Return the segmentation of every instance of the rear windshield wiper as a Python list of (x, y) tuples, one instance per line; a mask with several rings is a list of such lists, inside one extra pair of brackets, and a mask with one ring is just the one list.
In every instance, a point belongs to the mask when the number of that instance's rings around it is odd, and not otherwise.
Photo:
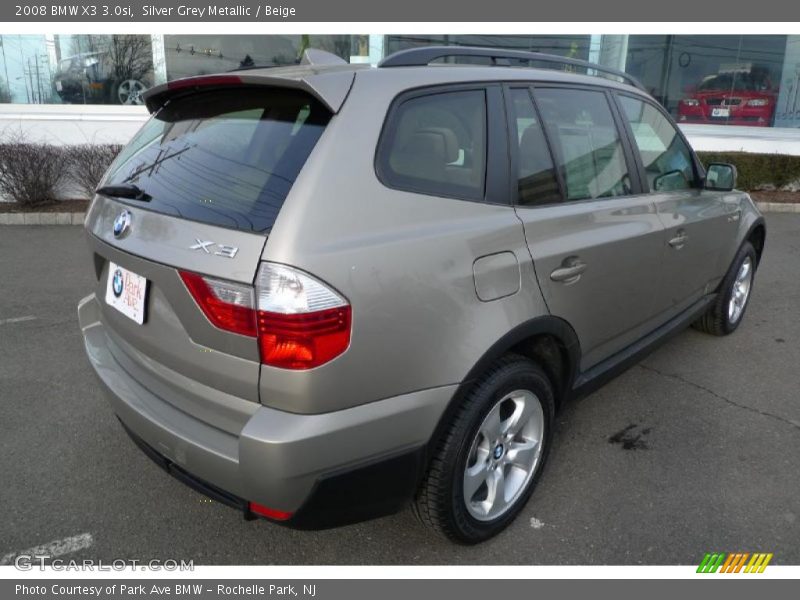
[(150, 201), (152, 197), (144, 192), (145, 191), (133, 184), (123, 184), (121, 185), (108, 185), (98, 188), (95, 192), (102, 195), (121, 198), (130, 199), (146, 202)]

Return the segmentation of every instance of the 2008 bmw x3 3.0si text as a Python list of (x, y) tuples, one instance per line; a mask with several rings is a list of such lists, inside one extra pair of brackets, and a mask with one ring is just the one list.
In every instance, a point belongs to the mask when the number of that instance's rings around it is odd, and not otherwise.
[[(87, 214), (86, 228), (97, 281), (95, 292), (80, 302), (79, 317), (88, 356), (125, 430), (146, 453), (176, 477), (219, 501), (294, 527), (325, 527), (386, 514), (410, 503), (422, 522), (456, 542), (477, 543), (503, 530), (522, 509), (535, 487), (552, 442), (554, 412), (569, 398), (591, 390), (686, 324), (719, 336), (733, 332), (743, 319), (765, 238), (764, 222), (748, 195), (735, 190), (735, 168), (721, 163), (703, 167), (667, 113), (626, 74), (571, 59), (515, 51), (438, 47), (413, 49), (390, 56), (376, 68), (347, 64), (316, 50), (298, 67), (258, 69), (174, 81), (149, 90), (144, 98), (152, 116), (110, 167)], [(466, 64), (429, 65), (440, 59), (550, 64), (556, 69)]]

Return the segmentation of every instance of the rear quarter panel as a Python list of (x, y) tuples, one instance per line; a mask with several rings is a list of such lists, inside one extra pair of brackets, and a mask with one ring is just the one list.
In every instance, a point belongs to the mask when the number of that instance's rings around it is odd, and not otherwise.
[[(518, 324), (546, 312), (522, 228), (511, 206), (480, 203), (392, 190), (379, 182), (374, 169), (375, 151), (387, 109), (393, 98), (411, 85), (399, 74), (376, 71), (358, 74), (350, 95), (341, 112), (332, 120), (291, 191), (263, 251), (263, 259), (299, 267), (325, 281), (347, 297), (353, 308), (352, 346), (336, 360), (310, 371), (295, 372), (262, 366), (260, 388), (262, 404), (298, 413), (328, 412), (420, 390), (459, 383), (493, 343)], [(512, 252), (520, 266), (520, 291), (487, 303), (478, 299), (472, 267), (477, 258), (500, 252)], [(440, 77), (429, 76), (430, 84), (441, 82)], [(414, 77), (413, 82), (425, 83), (425, 77)]]

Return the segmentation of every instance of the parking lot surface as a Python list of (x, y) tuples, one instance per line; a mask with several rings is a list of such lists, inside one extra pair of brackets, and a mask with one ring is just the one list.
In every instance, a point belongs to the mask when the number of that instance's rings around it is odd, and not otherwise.
[(93, 288), (91, 265), (81, 227), (0, 227), (0, 556), (68, 538), (75, 549), (63, 559), (181, 559), (208, 564), (695, 564), (709, 551), (773, 552), (773, 564), (800, 564), (800, 215), (767, 215), (767, 245), (745, 320), (735, 335), (718, 339), (689, 329), (594, 394), (568, 405), (557, 418), (557, 433), (550, 460), (534, 496), (514, 524), (497, 538), (473, 548), (454, 545), (429, 535), (408, 511), (383, 519), (321, 532), (297, 532), (263, 521), (245, 522), (238, 512), (210, 501), (163, 473), (129, 441), (100, 392), (86, 358), (76, 320), (76, 303)]

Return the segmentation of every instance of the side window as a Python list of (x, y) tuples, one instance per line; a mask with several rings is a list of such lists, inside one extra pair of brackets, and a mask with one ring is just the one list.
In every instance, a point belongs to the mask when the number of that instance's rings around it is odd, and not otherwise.
[(558, 152), (559, 167), (564, 175), (567, 200), (577, 200), (619, 196), (631, 193), (630, 180), (621, 141), (604, 92), (576, 89), (539, 88), (534, 94), (551, 142)]
[(476, 200), (483, 199), (486, 164), (486, 96), (484, 90), (469, 90), (438, 93), (411, 98), (398, 106), (382, 139), (378, 153), (379, 176), (385, 184), (391, 187), (436, 195), (453, 196)]
[(547, 204), (560, 202), (562, 198), (553, 162), (541, 124), (536, 115), (528, 89), (515, 88), (510, 91), (512, 103), (513, 117), (516, 128), (517, 158), (517, 204), (526, 206)]
[(646, 102), (628, 96), (620, 95), (619, 99), (625, 116), (630, 124), (645, 170), (650, 191), (667, 191), (685, 189), (696, 186), (696, 179), (691, 152), (672, 124), (658, 109)]

